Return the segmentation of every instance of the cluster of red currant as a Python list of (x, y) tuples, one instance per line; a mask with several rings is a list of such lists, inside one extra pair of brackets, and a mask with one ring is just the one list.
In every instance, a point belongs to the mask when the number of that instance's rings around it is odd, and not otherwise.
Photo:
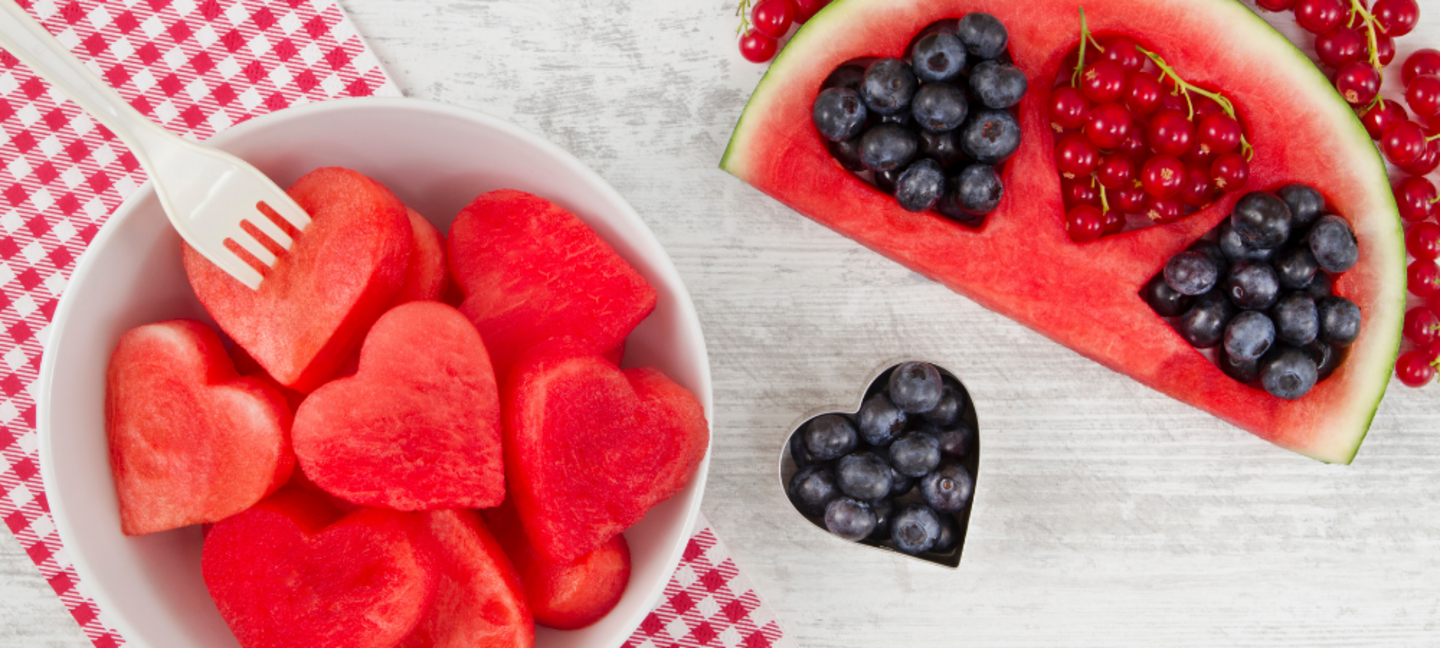
[(1250, 147), (1243, 134), (1233, 104), (1221, 94), (1205, 90), (1185, 81), (1159, 56), (1128, 36), (1120, 35), (1096, 38), (1090, 34), (1081, 11), (1081, 43), (1062, 67), (1048, 106), (1051, 125), (1058, 135), (1055, 153), (1066, 210), (1066, 230), (1074, 242), (1087, 242), (1138, 227), (1173, 222), (1214, 201), (1220, 194), (1241, 187), (1248, 180)]
[(752, 0), (740, 0), (736, 13), (742, 19), (737, 31), (740, 36), (739, 45), (742, 55), (748, 60), (755, 63), (766, 63), (774, 57), (779, 47), (779, 41), (788, 34), (792, 26), (802, 24), (830, 2), (830, 0), (762, 0), (751, 7)]

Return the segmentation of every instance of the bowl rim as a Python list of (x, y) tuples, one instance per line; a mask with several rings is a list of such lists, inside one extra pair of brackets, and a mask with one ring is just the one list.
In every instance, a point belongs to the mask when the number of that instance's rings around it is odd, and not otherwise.
[[(430, 100), (402, 97), (361, 97), (330, 100), (290, 107), (247, 120), (216, 134), (205, 143), (223, 151), (255, 130), (280, 122), (342, 112), (400, 110), (441, 115), (479, 124), (524, 142), (589, 181), (609, 202), (618, 207), (618, 215), (644, 247), (661, 252), (654, 270), (672, 280), (677, 320), (698, 345), (695, 361), (701, 389), (695, 395), (701, 402), (709, 430), (705, 455), (683, 492), (694, 489), (694, 502), (685, 510), (683, 530), (669, 549), (664, 565), (665, 580), (648, 595), (623, 626), (630, 630), (611, 644), (619, 647), (655, 607), (679, 564), (700, 513), (714, 441), (713, 384), (707, 346), (692, 297), (669, 253), (631, 204), (600, 175), (568, 151), (529, 130), (479, 111)], [(49, 326), (36, 383), (36, 427), (40, 472), (48, 506), (62, 546), (71, 546), (77, 534), (55, 485), (55, 449), (50, 431), (51, 398), (54, 392), (55, 353), (49, 352), (77, 307), (69, 287), (76, 279), (94, 272), (95, 250), (109, 244), (123, 224), (138, 216), (140, 204), (155, 191), (149, 178), (112, 211), (71, 272)], [(102, 612), (116, 607), (108, 589), (100, 586), (84, 554), (75, 551), (67, 556), (82, 583), (88, 583), (86, 594)], [(126, 619), (117, 615), (105, 617), (108, 624), (131, 645), (145, 646)]]

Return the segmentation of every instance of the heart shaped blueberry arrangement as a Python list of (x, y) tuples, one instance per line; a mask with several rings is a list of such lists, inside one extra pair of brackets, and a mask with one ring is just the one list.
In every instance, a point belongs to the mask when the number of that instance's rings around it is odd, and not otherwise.
[(830, 412), (808, 417), (792, 430), (781, 455), (781, 484), (795, 508), (813, 524), (842, 539), (892, 551), (953, 568), (959, 564), (975, 489), (979, 456), (979, 440), (976, 413), (966, 390), (952, 373), (930, 363), (909, 361), (888, 366), (872, 378), (855, 413)]

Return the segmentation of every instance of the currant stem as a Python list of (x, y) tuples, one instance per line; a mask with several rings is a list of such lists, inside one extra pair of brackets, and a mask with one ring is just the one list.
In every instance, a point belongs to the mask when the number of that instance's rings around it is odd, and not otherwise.
[(743, 36), (747, 31), (747, 27), (750, 27), (749, 16), (749, 12), (750, 6), (753, 0), (740, 0), (735, 14), (741, 18), (741, 22), (737, 30), (737, 37)]
[(1083, 6), (1079, 8), (1081, 27), (1081, 39), (1077, 64), (1072, 75), (1072, 87), (1079, 87), (1079, 80), (1081, 73), (1085, 66), (1085, 51), (1087, 46), (1087, 42), (1101, 52), (1105, 51), (1103, 47), (1094, 39), (1088, 27)]
[[(1189, 93), (1194, 92), (1215, 101), (1227, 115), (1238, 122), (1239, 120), (1233, 104), (1220, 93), (1207, 91), (1186, 81), (1156, 53), (1147, 50), (1142, 47), (1137, 47), (1138, 51), (1147, 56), (1162, 72), (1162, 77), (1169, 77), (1176, 86), (1171, 95), (1184, 96), (1189, 112), (1188, 118), (1194, 120), (1194, 105)], [(1241, 140), (1242, 153), (1247, 161), (1253, 159), (1253, 148), (1242, 133)]]
[(1353, 27), (1356, 16), (1361, 18), (1366, 26), (1370, 57), (1370, 62), (1377, 71), (1384, 71), (1379, 59), (1377, 28), (1379, 23), (1360, 0), (1351, 0), (1352, 11), (1349, 22), (1346, 26)]
[(1092, 174), (1092, 187), (1098, 188), (1100, 198), (1102, 205), (1102, 213), (1108, 213), (1110, 210), (1108, 203), (1105, 186), (1098, 181), (1098, 177)]

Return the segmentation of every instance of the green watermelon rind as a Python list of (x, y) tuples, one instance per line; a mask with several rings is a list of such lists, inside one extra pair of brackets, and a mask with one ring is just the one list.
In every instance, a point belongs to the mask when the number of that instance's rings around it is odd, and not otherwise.
[[(1319, 70), (1296, 46), (1249, 8), (1232, 0), (1189, 0), (1192, 5), (1204, 5), (1206, 12), (1226, 12), (1228, 38), (1243, 38), (1235, 32), (1251, 32), (1242, 37), (1271, 51), (1266, 66), (1285, 65), (1309, 91), (1304, 96), (1319, 107), (1344, 137), (1341, 143), (1349, 167), (1356, 178), (1370, 177), (1373, 190), (1363, 194), (1373, 208), (1394, 216), (1387, 224), (1377, 226), (1374, 215), (1369, 219), (1371, 242), (1382, 259), (1394, 259), (1394, 263), (1380, 263), (1374, 305), (1393, 304), (1394, 309), (1366, 315), (1371, 334), (1380, 336), (1366, 347), (1372, 351), (1362, 367), (1351, 367), (1363, 386), (1350, 391), (1351, 400), (1333, 407), (1329, 414), (1342, 415), (1354, 432), (1349, 435), (1330, 435), (1327, 445), (1286, 445), (1295, 451), (1325, 462), (1348, 463), (1353, 460), (1374, 419), (1387, 388), (1399, 349), (1406, 296), (1403, 231), (1382, 160), (1358, 117)], [(836, 0), (805, 24), (775, 59), (756, 88), (739, 120), (719, 167), (747, 182), (747, 146), (757, 134), (763, 113), (787, 91), (787, 77), (809, 57), (829, 46), (823, 34), (868, 9), (874, 0)], [(1346, 362), (1361, 362), (1353, 356)]]

